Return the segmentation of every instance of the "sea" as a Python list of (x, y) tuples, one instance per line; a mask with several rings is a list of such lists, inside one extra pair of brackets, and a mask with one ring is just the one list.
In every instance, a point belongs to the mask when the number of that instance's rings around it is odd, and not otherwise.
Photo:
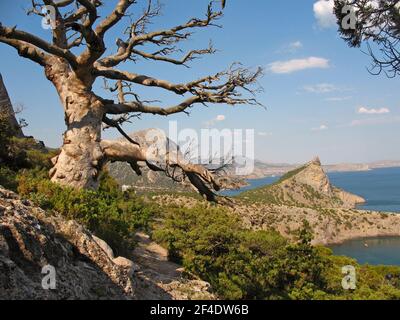
[[(336, 186), (352, 193), (359, 195), (366, 199), (366, 203), (357, 208), (364, 210), (400, 213), (400, 168), (383, 168), (369, 171), (351, 172), (342, 172), (328, 173), (331, 183)], [(355, 258), (360, 264), (381, 265), (396, 265), (400, 266), (400, 237), (387, 237), (381, 238), (356, 239), (344, 242), (343, 244), (330, 246), (335, 255), (343, 255)], [(239, 190), (230, 191), (224, 192), (224, 195), (231, 196), (239, 195), (242, 192), (268, 185), (277, 181), (280, 177), (266, 177), (266, 178), (254, 180), (248, 180), (249, 185)]]

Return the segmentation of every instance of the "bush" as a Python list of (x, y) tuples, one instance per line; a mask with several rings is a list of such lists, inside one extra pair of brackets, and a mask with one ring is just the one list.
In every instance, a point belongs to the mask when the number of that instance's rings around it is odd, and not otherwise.
[(275, 231), (252, 231), (242, 228), (240, 222), (221, 209), (198, 206), (191, 209), (172, 208), (167, 214), (163, 226), (155, 229), (154, 238), (166, 245), (173, 260), (183, 263), (186, 270), (200, 277), (211, 284), (217, 294), (226, 299), (295, 299), (309, 297), (325, 285), (321, 276), (328, 263), (327, 259), (320, 256), (315, 248), (311, 247), (308, 233), (301, 233), (302, 239), (298, 244), (291, 244)]
[(17, 187), (16, 174), (17, 176), (16, 172), (5, 166), (0, 166), (0, 185), (7, 189), (14, 190), (12, 191), (16, 191)]
[[(165, 245), (169, 251), (171, 260), (182, 263), (187, 271), (210, 283), (217, 294), (223, 299), (293, 299), (297, 300), (322, 299), (400, 299), (400, 267), (383, 267), (359, 266), (355, 260), (345, 257), (335, 257), (331, 250), (323, 247), (315, 247), (310, 244), (313, 238), (310, 225), (304, 220), (302, 228), (297, 231), (297, 241), (291, 243), (275, 231), (253, 231), (242, 228), (240, 221), (223, 210), (199, 205), (191, 209), (177, 208), (169, 208), (162, 223), (155, 226), (154, 239)], [(357, 270), (357, 289), (348, 291), (342, 289), (342, 266), (353, 265)]]
[(118, 189), (118, 185), (109, 177), (107, 173), (102, 174), (100, 187), (98, 191), (84, 190), (77, 190), (70, 188), (65, 188), (51, 182), (47, 177), (48, 175), (46, 169), (36, 169), (34, 170), (26, 170), (20, 173), (18, 177), (18, 191), (21, 196), (29, 198), (45, 210), (53, 210), (59, 212), (68, 219), (73, 219), (85, 225), (90, 230), (99, 237), (105, 240), (113, 249), (117, 255), (129, 255), (135, 244), (134, 235), (138, 229), (148, 229), (148, 225), (153, 211), (150, 207), (145, 205), (142, 200), (130, 193), (124, 193)]

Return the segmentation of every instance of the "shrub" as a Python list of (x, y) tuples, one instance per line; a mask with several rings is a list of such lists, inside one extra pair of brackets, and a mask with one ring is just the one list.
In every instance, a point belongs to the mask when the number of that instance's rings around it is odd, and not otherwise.
[[(304, 220), (302, 228), (296, 232), (297, 241), (291, 243), (274, 230), (262, 231), (253, 231), (242, 228), (239, 220), (219, 208), (211, 208), (200, 205), (191, 209), (177, 208), (168, 208), (164, 221), (155, 226), (153, 237), (167, 247), (172, 260), (183, 263), (187, 271), (209, 282), (217, 294), (224, 299), (338, 299), (400, 299), (400, 267), (384, 267), (360, 266), (354, 259), (334, 256), (331, 250), (324, 247), (315, 247), (310, 244), (313, 237), (310, 225)], [(342, 289), (342, 266), (353, 265), (357, 271), (357, 289), (348, 291)]]
[(16, 174), (17, 176), (16, 172), (5, 166), (0, 166), (0, 185), (6, 188), (11, 190), (16, 191), (17, 187)]
[(173, 260), (181, 262), (188, 271), (199, 276), (210, 283), (217, 293), (225, 299), (273, 299), (302, 298), (306, 296), (305, 291), (309, 289), (313, 293), (318, 291), (318, 286), (324, 287), (324, 280), (320, 279), (326, 260), (318, 255), (316, 249), (311, 246), (308, 233), (301, 233), (302, 240), (297, 244), (291, 244), (275, 231), (252, 231), (242, 228), (240, 222), (221, 209), (198, 206), (191, 209), (171, 208), (167, 214), (163, 226), (155, 229), (154, 238), (166, 245)]
[(145, 205), (141, 199), (130, 193), (124, 193), (118, 189), (118, 186), (106, 172), (102, 174), (100, 187), (98, 191), (84, 190), (78, 190), (62, 187), (51, 182), (47, 177), (47, 171), (43, 169), (27, 170), (20, 173), (18, 177), (18, 191), (22, 197), (26, 197), (32, 200), (44, 209), (57, 211), (68, 219), (74, 219), (88, 227), (92, 232), (107, 242), (114, 250), (117, 255), (127, 255), (133, 248), (135, 244), (134, 236), (137, 229), (147, 229), (153, 210), (153, 209)]

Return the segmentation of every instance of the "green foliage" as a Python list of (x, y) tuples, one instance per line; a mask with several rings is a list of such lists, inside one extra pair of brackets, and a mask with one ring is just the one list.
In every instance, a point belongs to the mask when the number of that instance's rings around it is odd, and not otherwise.
[[(191, 209), (169, 208), (162, 223), (156, 226), (153, 235), (156, 241), (163, 243), (168, 249), (172, 260), (182, 263), (187, 271), (209, 282), (219, 296), (226, 299), (294, 299), (298, 300), (311, 299), (400, 299), (400, 267), (383, 267), (361, 266), (350, 258), (333, 256), (331, 250), (323, 247), (315, 247), (310, 244), (313, 238), (310, 226), (307, 221), (303, 221), (303, 227), (297, 231), (297, 241), (291, 243), (273, 230), (265, 231), (253, 231), (242, 228), (240, 221), (219, 208), (211, 208), (200, 205)], [(342, 266), (352, 265), (357, 268), (357, 290), (347, 291), (342, 288)], [(387, 275), (392, 275), (388, 281)]]
[(9, 166), (10, 167), (16, 167), (21, 166), (25, 164), (25, 154), (24, 150), (18, 149), (13, 141), (15, 132), (11, 125), (10, 126), (9, 120), (6, 114), (0, 113), (0, 164)]
[(311, 246), (309, 234), (305, 232), (301, 233), (301, 242), (292, 245), (275, 231), (252, 231), (242, 228), (240, 222), (219, 208), (206, 208), (201, 206), (190, 209), (172, 208), (167, 214), (164, 224), (154, 232), (155, 239), (165, 244), (169, 251), (172, 259), (181, 262), (188, 271), (211, 283), (212, 286), (221, 297), (228, 299), (291, 299), (310, 298), (324, 286), (324, 280), (321, 276), (328, 261), (317, 254), (317, 250)]
[[(334, 256), (331, 250), (326, 248), (319, 248), (322, 255), (326, 256), (333, 266), (325, 271), (324, 276), (327, 282), (328, 286), (329, 295), (326, 296), (326, 299), (356, 300), (400, 300), (400, 268), (393, 266), (378, 266), (360, 265), (353, 259), (343, 256)], [(342, 267), (350, 265), (356, 267), (356, 290), (342, 290), (341, 282), (344, 275), (341, 272)]]
[(15, 171), (16, 171), (22, 168), (35, 168), (37, 167), (50, 169), (51, 165), (50, 159), (56, 155), (57, 151), (49, 151), (42, 146), (32, 138), (19, 138), (15, 136), (15, 129), (10, 125), (9, 120), (6, 114), (0, 114), (0, 165), (8, 167)]
[(7, 115), (1, 112), (0, 113), (0, 147), (1, 145), (0, 152), (0, 160), (4, 160), (7, 156), (7, 151), (10, 139), (10, 138), (13, 134), (13, 131), (8, 119)]
[(47, 171), (43, 169), (21, 171), (18, 177), (18, 191), (21, 196), (29, 198), (46, 210), (53, 210), (60, 213), (68, 219), (73, 219), (85, 225), (98, 236), (103, 239), (113, 248), (117, 255), (127, 255), (133, 248), (135, 244), (134, 237), (135, 232), (139, 229), (147, 230), (153, 210), (134, 195), (130, 193), (124, 193), (119, 190), (118, 186), (106, 172), (102, 174), (100, 187), (98, 191), (86, 190), (78, 190), (62, 187), (51, 182), (47, 177)]
[(11, 190), (16, 191), (17, 186), (16, 175), (17, 175), (15, 171), (12, 170), (6, 166), (0, 166), (0, 185), (6, 188)]
[(273, 184), (275, 185), (279, 184), (293, 177), (302, 171), (306, 168), (306, 165), (300, 167), (290, 171), (285, 174), (277, 181)]

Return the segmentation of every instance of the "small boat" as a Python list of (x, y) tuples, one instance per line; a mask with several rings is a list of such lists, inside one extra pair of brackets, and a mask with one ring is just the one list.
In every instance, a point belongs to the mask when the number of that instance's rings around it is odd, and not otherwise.
[(364, 247), (368, 248), (369, 246), (365, 241), (364, 246)]

